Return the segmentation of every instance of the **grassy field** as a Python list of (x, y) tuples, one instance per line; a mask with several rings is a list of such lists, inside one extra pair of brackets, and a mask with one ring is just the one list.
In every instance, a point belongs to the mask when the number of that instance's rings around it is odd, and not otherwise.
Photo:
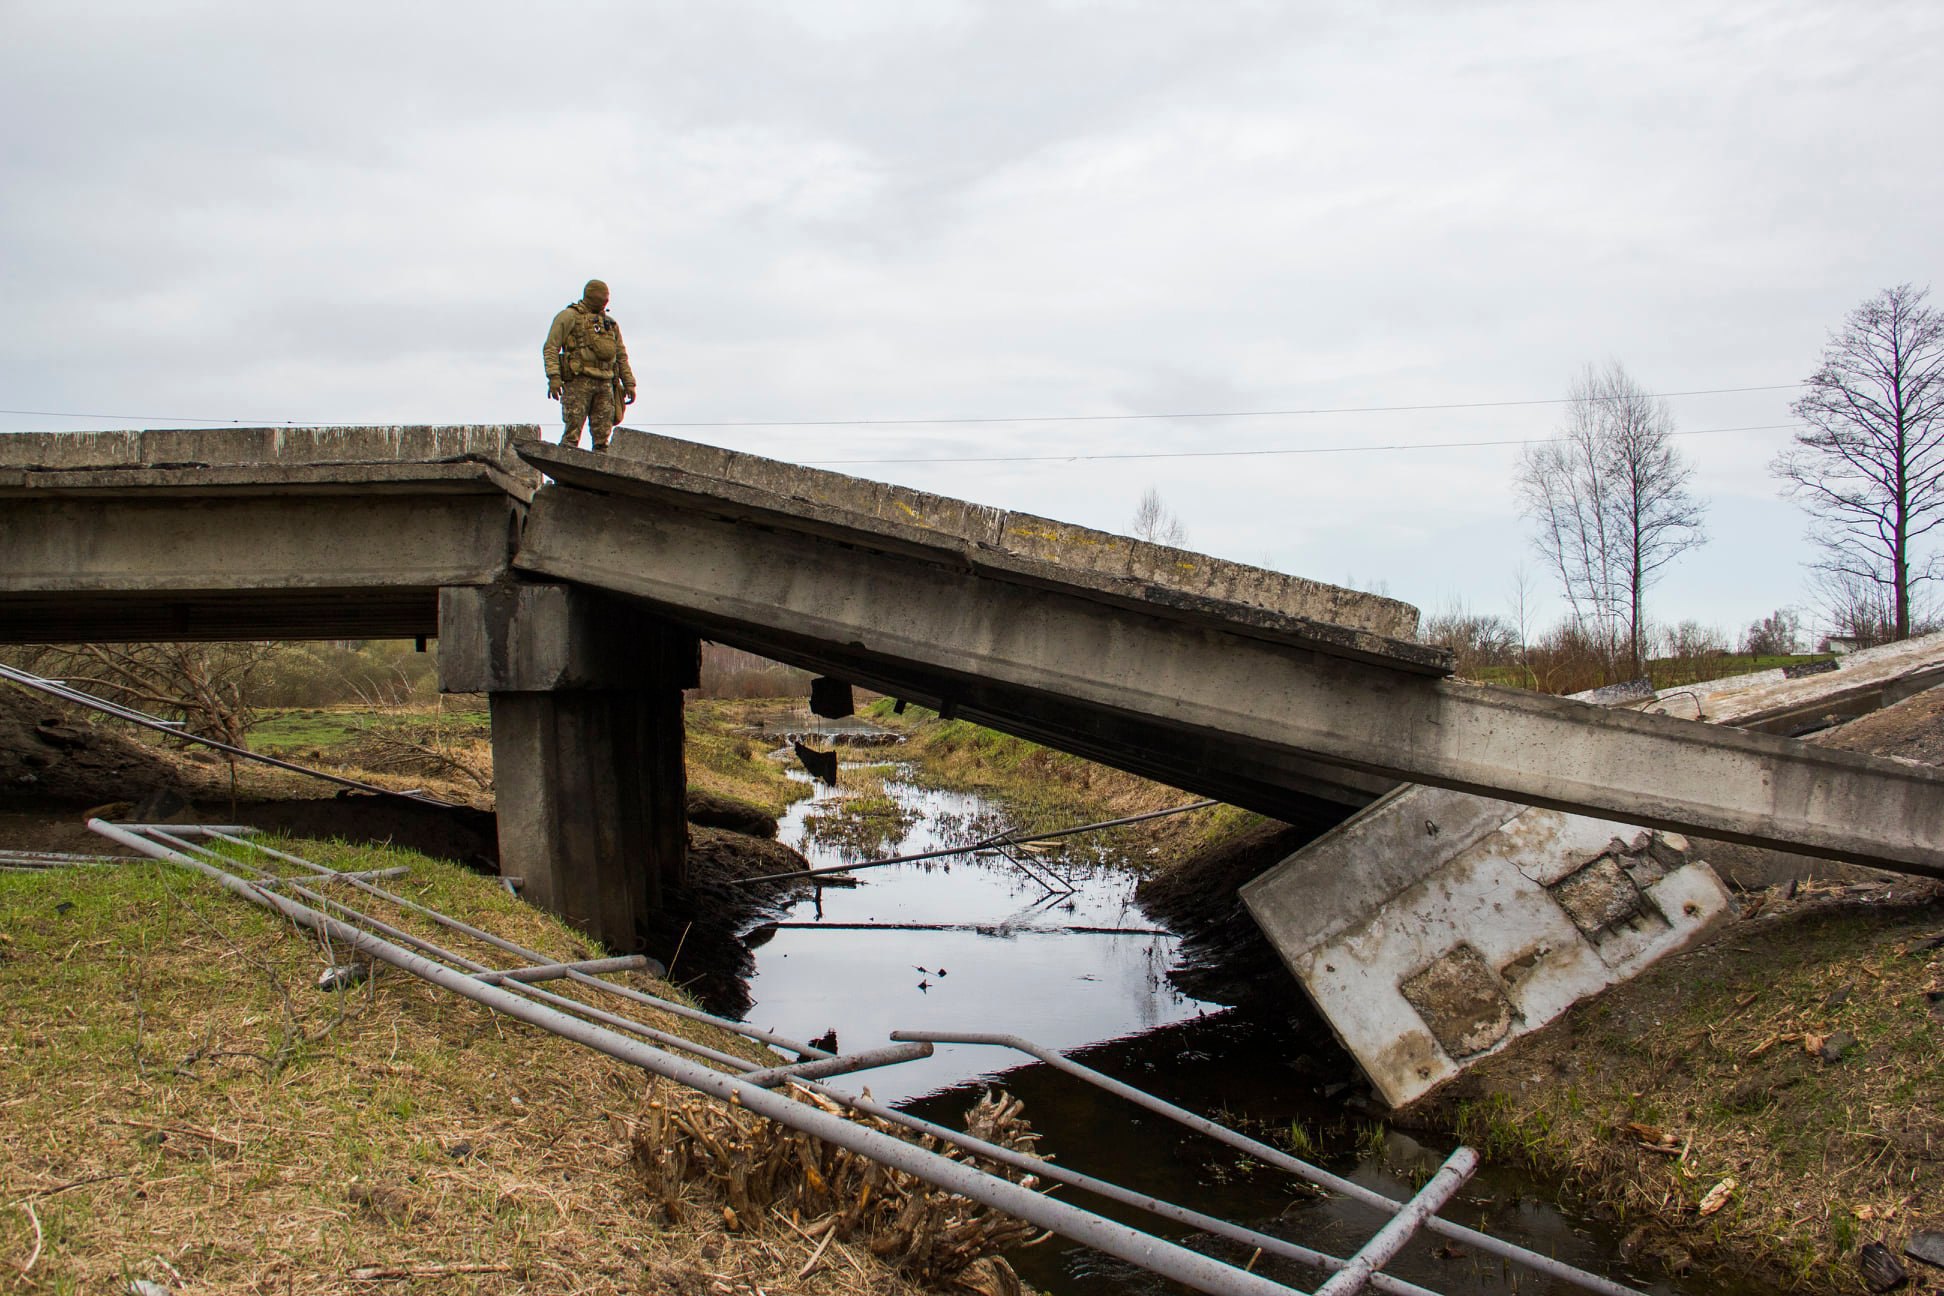
[[(1743, 674), (1830, 659), (1830, 654), (1758, 656), (1739, 654), (1724, 654), (1693, 657), (1653, 659), (1646, 664), (1647, 676), (1658, 690)], [(1518, 664), (1473, 667), (1468, 676), (1480, 682), (1520, 688), (1535, 687), (1533, 674)]]
[[(708, 1292), (899, 1293), (911, 1291), (863, 1246), (841, 1238), (805, 1269), (819, 1248), (786, 1220), (755, 1216), (729, 1224), (706, 1186), (643, 1188), (633, 1140), (676, 1098), (666, 1083), (386, 969), (352, 990), (318, 991), (318, 973), (345, 956), (172, 865), (145, 864), (0, 876), (0, 989), (8, 1008), (0, 1036), (0, 1291), (120, 1292), (133, 1278), (201, 1292)], [(593, 953), (585, 938), (462, 868), (403, 853), (300, 842), (291, 848), (336, 867), (410, 866), (398, 890), (560, 959)], [(663, 1018), (658, 1024), (752, 1056), (739, 1038)]]
[(1441, 1104), (1442, 1114), (1492, 1157), (1513, 1156), (1579, 1184), (1641, 1226), (1635, 1244), (1681, 1268), (1685, 1258), (1763, 1262), (1783, 1281), (1813, 1290), (1862, 1291), (1853, 1267), (1859, 1247), (1880, 1240), (1897, 1252), (1912, 1229), (1944, 1225), (1944, 921), (1941, 906), (1827, 907), (1813, 897), (1804, 906), (1746, 923), (1715, 944), (1660, 966), (1572, 1012), (1558, 1023), (1482, 1063)]

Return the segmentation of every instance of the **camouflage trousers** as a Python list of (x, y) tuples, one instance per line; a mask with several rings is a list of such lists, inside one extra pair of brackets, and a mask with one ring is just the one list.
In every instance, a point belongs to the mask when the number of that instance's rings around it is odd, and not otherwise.
[(617, 415), (612, 381), (606, 378), (582, 376), (566, 380), (561, 401), (564, 431), (560, 444), (578, 447), (583, 423), (588, 427), (594, 452), (605, 452)]

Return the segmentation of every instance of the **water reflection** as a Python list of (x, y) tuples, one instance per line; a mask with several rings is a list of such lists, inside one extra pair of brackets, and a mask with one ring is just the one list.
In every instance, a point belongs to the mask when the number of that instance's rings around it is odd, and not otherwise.
[[(1175, 990), (1165, 976), (1175, 957), (1176, 937), (1156, 930), (1133, 903), (1133, 875), (1102, 858), (1095, 843), (1034, 857), (1074, 888), (1071, 894), (1054, 893), (1001, 857), (949, 858), (860, 872), (854, 888), (827, 887), (791, 908), (758, 947), (747, 1021), (803, 1039), (834, 1029), (845, 1050), (878, 1046), (894, 1028), (1011, 1031), (1059, 1049), (1073, 1047), (1196, 1016), (1208, 1006)], [(821, 788), (786, 814), (778, 835), (820, 866), (963, 844), (1012, 828), (1002, 810), (978, 796), (924, 789), (892, 777), (883, 787), (899, 813), (870, 816), (870, 839), (807, 828), (833, 822), (847, 790)], [(941, 1046), (935, 1057), (859, 1077), (881, 1099), (896, 1101), (964, 1081), (1010, 1061), (983, 1050)]]
[[(758, 946), (749, 1021), (803, 1039), (834, 1029), (843, 1050), (874, 1047), (894, 1028), (1011, 1032), (1063, 1051), (1117, 1078), (1280, 1145), (1300, 1125), (1309, 1160), (1394, 1197), (1408, 1197), (1455, 1145), (1420, 1141), (1348, 1110), (1337, 1098), (1353, 1068), (1318, 1021), (1276, 1007), (1225, 1009), (1184, 996), (1166, 978), (1179, 942), (1156, 932), (1132, 900), (1133, 872), (1117, 864), (1122, 837), (1076, 838), (1044, 861), (1076, 888), (1072, 895), (1054, 895), (1003, 860), (951, 858), (860, 872), (855, 888), (829, 888), (793, 907)], [(1018, 1055), (989, 1047), (942, 1046), (933, 1058), (842, 1080), (954, 1128), (990, 1077), (1022, 1098), (1045, 1152), (1076, 1169), (1338, 1255), (1354, 1252), (1383, 1222), (1370, 1209), (1317, 1194), (1295, 1180), (1041, 1065), (1018, 1066)], [(1628, 1263), (1621, 1226), (1562, 1211), (1547, 1185), (1515, 1169), (1487, 1164), (1444, 1215), (1650, 1292), (1742, 1296), (1760, 1288), (1719, 1278), (1683, 1280), (1679, 1287)], [(885, 764), (883, 793), (896, 810), (871, 814), (866, 834), (840, 828), (839, 800), (854, 792), (821, 788), (789, 811), (778, 834), (820, 866), (970, 843), (1014, 827), (1003, 809), (976, 796), (918, 788)], [(1427, 1234), (1411, 1244), (1387, 1271), (1452, 1296), (1576, 1291)], [(1061, 1296), (1116, 1296), (1181, 1290), (1147, 1273), (1057, 1239), (1008, 1256), (1028, 1285)], [(1242, 1265), (1251, 1258), (1239, 1248), (1070, 1192), (1069, 1199)], [(1321, 1278), (1301, 1269), (1258, 1259), (1255, 1270), (1308, 1290)], [(1132, 929), (1075, 935), (1074, 928)]]

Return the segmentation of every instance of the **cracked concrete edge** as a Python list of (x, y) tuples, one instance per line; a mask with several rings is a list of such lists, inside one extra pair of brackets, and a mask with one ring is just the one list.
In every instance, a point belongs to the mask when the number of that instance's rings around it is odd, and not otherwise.
[(232, 486), (328, 483), (333, 473), (346, 485), (372, 481), (410, 481), (415, 470), (432, 479), (483, 470), (497, 488), (526, 499), (541, 479), (515, 452), (515, 443), (539, 435), (537, 425), (350, 425), (340, 427), (169, 429), (0, 434), (0, 485), (30, 488), (106, 489), (115, 486), (176, 486), (219, 483)]
[(1370, 628), (1415, 630), (1417, 609), (1395, 601), (1031, 516), (619, 428), (605, 456), (539, 442), (521, 442), (520, 454), (556, 481), (570, 487), (638, 497), (731, 519), (752, 521), (853, 543), (863, 542), (1006, 580), (1090, 595), (1124, 606), (1191, 620), (1205, 619), (1266, 638), (1334, 655), (1372, 660), (1421, 675), (1446, 675), (1452, 667), (1450, 652)]

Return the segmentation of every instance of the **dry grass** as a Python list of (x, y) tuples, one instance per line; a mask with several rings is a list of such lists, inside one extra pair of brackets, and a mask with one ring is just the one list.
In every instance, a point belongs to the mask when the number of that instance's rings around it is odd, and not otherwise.
[[(0, 1291), (114, 1291), (136, 1277), (189, 1291), (592, 1293), (650, 1290), (809, 1292), (909, 1290), (881, 1265), (798, 1277), (815, 1246), (786, 1229), (728, 1237), (714, 1219), (674, 1222), (638, 1182), (628, 1135), (673, 1086), (384, 968), (358, 988), (320, 993), (316, 976), (344, 954), (168, 865), (0, 876), (0, 991), (7, 1005), (0, 1060)], [(303, 844), (298, 851), (339, 869), (408, 862), (414, 871), (396, 889), (557, 958), (594, 954), (584, 938), (478, 877), (441, 862), (397, 853)], [(749, 1049), (734, 1037), (718, 1036), (716, 1048)]]
[[(1031, 1242), (1035, 1228), (849, 1151), (695, 1094), (650, 1102), (647, 1116), (634, 1135), (636, 1158), (648, 1187), (673, 1219), (693, 1215), (697, 1187), (704, 1184), (712, 1210), (733, 1230), (773, 1218), (819, 1249), (799, 1276), (809, 1276), (822, 1262), (839, 1269), (836, 1259), (821, 1260), (829, 1245), (858, 1243), (908, 1276), (927, 1285), (961, 1286), (988, 1296), (1017, 1296), (1021, 1285), (999, 1252)], [(967, 1130), (987, 1141), (1030, 1154), (1038, 1138), (1022, 1118), (1019, 1100), (990, 1092), (968, 1113)], [(863, 1124), (955, 1159), (970, 1159), (929, 1137), (918, 1137), (888, 1122), (867, 1118)], [(796, 1085), (791, 1095), (835, 1115), (845, 1109)], [(1038, 1178), (973, 1158), (971, 1163), (1031, 1187)], [(853, 1269), (864, 1270), (855, 1257), (842, 1252)]]
[(1753, 1261), (1786, 1284), (1817, 1290), (1862, 1291), (1853, 1266), (1857, 1249), (1874, 1240), (1898, 1250), (1913, 1230), (1944, 1227), (1944, 1003), (1944, 951), (1930, 942), (1944, 934), (1944, 910), (1937, 903), (1872, 906), (1827, 903), (1771, 907), (1767, 916), (1745, 921), (1712, 946), (1663, 964), (1480, 1065), (1442, 1103), (1464, 1134), (1493, 1155), (1518, 1157), (1571, 1180), (1639, 1226), (1632, 1244), (1681, 1270), (1691, 1259)]
[(806, 786), (787, 779), (777, 765), (765, 759), (763, 742), (748, 731), (762, 714), (779, 706), (776, 702), (732, 700), (691, 700), (685, 708), (687, 777), (690, 787), (761, 807), (772, 815), (781, 815), (791, 803), (809, 794)]

